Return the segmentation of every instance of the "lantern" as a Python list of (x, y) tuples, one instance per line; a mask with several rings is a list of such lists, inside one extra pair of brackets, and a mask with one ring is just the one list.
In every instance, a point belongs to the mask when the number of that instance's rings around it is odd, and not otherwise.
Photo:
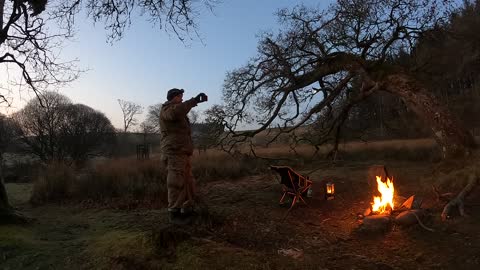
[(325, 191), (325, 196), (326, 200), (330, 200), (334, 199), (335, 190), (334, 189), (334, 184), (330, 182), (328, 182), (327, 184), (326, 182)]

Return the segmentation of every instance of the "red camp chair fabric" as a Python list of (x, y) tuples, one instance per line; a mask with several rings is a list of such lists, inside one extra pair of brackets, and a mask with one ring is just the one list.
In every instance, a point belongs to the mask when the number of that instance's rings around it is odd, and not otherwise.
[(281, 205), (283, 203), (286, 196), (292, 197), (292, 202), (290, 207), (286, 214), (288, 214), (295, 204), (299, 201), (301, 201), (307, 205), (308, 205), (303, 198), (303, 195), (307, 193), (308, 189), (312, 186), (312, 182), (309, 178), (302, 175), (296, 172), (288, 166), (270, 166), (270, 169), (277, 172), (280, 176), (280, 182), (282, 185), (283, 190), (283, 194), (280, 200)]

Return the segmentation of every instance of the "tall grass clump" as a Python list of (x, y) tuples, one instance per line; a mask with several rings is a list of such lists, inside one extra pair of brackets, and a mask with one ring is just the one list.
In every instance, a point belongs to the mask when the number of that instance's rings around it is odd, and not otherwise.
[(75, 168), (60, 164), (50, 164), (43, 171), (39, 173), (34, 185), (31, 201), (33, 203), (58, 202), (68, 200), (96, 203), (125, 203), (164, 205), (167, 199), (166, 171), (163, 165), (157, 160), (137, 161), (139, 160), (125, 158), (108, 160), (81, 171), (76, 171)]
[(160, 161), (156, 160), (138, 160), (125, 158), (110, 160), (98, 164), (87, 174), (79, 177), (75, 189), (79, 196), (87, 198), (96, 201), (104, 201), (117, 198), (121, 198), (126, 200), (145, 201), (164, 203), (167, 197), (166, 180), (166, 170)]
[(50, 201), (60, 202), (70, 198), (72, 191), (73, 184), (75, 176), (74, 170), (70, 167), (62, 163), (52, 163), (42, 169), (38, 174), (34, 182), (31, 199), (31, 202), (35, 204)]
[[(162, 207), (166, 205), (168, 196), (167, 185), (167, 171), (164, 165), (159, 159), (139, 160), (132, 158), (121, 158), (102, 161), (80, 170), (61, 164), (50, 164), (39, 173), (35, 181), (31, 201), (37, 204), (51, 202), (76, 201), (91, 204), (97, 204), (127, 207), (145, 206), (150, 207)], [(263, 173), (268, 167), (266, 163), (260, 160), (244, 156), (237, 158), (224, 154), (218, 155), (211, 155), (203, 154), (192, 158), (192, 170), (198, 185), (206, 182), (219, 180), (226, 181), (233, 180), (241, 177)]]
[(193, 174), (199, 183), (203, 183), (211, 181), (222, 180), (234, 180), (242, 177), (264, 173), (268, 168), (268, 164), (263, 160), (244, 155), (235, 157), (223, 153), (219, 154), (210, 154), (206, 153), (195, 156), (192, 160), (192, 168)]

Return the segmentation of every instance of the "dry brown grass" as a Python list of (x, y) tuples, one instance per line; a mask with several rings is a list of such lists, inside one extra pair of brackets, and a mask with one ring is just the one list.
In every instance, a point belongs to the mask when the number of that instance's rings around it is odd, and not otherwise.
[[(164, 206), (167, 198), (166, 177), (166, 170), (158, 157), (149, 160), (139, 161), (133, 158), (112, 159), (98, 162), (89, 169), (79, 172), (70, 167), (60, 164), (53, 164), (49, 166), (40, 173), (35, 181), (31, 201), (37, 203), (66, 201), (71, 200), (96, 203), (115, 203), (125, 204), (129, 207), (137, 205)], [(220, 180), (225, 181), (233, 181), (245, 176), (261, 174), (268, 170), (268, 165), (286, 163), (299, 169), (305, 165), (309, 166), (319, 160), (328, 150), (328, 146), (321, 147), (318, 155), (314, 157), (314, 148), (303, 144), (293, 151), (288, 145), (275, 145), (270, 147), (257, 147), (256, 152), (260, 156), (274, 160), (264, 160), (242, 155), (233, 157), (219, 150), (210, 150), (202, 154), (195, 153), (192, 159), (193, 173), (199, 185), (212, 181)], [(415, 140), (397, 140), (370, 142), (352, 142), (341, 144), (337, 159), (342, 160), (389, 160), (430, 161), (439, 158), (434, 140), (429, 139), (419, 139)]]
[(256, 175), (265, 171), (268, 167), (267, 162), (251, 157), (244, 156), (236, 158), (218, 151), (210, 151), (207, 153), (194, 156), (192, 160), (193, 170), (193, 174), (200, 183), (215, 180), (233, 180), (245, 176), (252, 175)]
[[(439, 154), (436, 148), (436, 142), (432, 139), (415, 139), (413, 140), (395, 140), (368, 142), (362, 142), (356, 141), (339, 144), (339, 150), (338, 159), (353, 160), (373, 159), (410, 160), (434, 160), (439, 158)], [(325, 145), (320, 148), (316, 156), (314, 156), (315, 152), (315, 148), (309, 145), (300, 145), (296, 147), (294, 152), (288, 145), (276, 145), (268, 147), (257, 147), (256, 151), (258, 155), (271, 158), (292, 158), (293, 155), (308, 162), (323, 156), (331, 149), (331, 145)]]
[(33, 203), (38, 203), (46, 201), (59, 201), (64, 200), (70, 196), (70, 190), (71, 190), (74, 177), (74, 173), (71, 168), (63, 164), (56, 163), (52, 163), (51, 165), (46, 167), (43, 172), (38, 175), (34, 184), (32, 192), (31, 201)]
[(98, 203), (114, 202), (119, 203), (129, 202), (155, 204), (164, 204), (166, 197), (166, 176), (164, 168), (156, 160), (140, 161), (128, 159), (115, 159), (103, 162), (86, 171), (80, 172), (71, 167), (61, 164), (51, 164), (44, 170), (40, 172), (34, 184), (31, 200), (32, 203), (58, 202), (70, 200)]
[[(31, 198), (31, 203), (40, 204), (48, 202), (80, 201), (86, 203), (111, 205), (121, 207), (134, 207), (138, 206), (159, 207), (166, 205), (167, 195), (167, 187), (166, 183), (167, 173), (166, 169), (158, 158), (140, 161), (133, 158), (121, 158), (101, 161), (87, 169), (80, 170), (61, 164), (51, 164), (41, 171), (36, 178)], [(267, 165), (260, 160), (245, 157), (237, 159), (223, 153), (212, 153), (193, 156), (193, 173), (199, 184), (217, 180), (234, 180), (243, 176), (259, 174), (267, 169)]]

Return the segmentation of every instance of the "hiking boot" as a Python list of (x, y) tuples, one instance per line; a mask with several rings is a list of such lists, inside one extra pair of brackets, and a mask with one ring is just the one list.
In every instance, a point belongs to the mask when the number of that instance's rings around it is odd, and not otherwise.
[(178, 211), (174, 212), (169, 212), (169, 222), (175, 225), (186, 225), (192, 222), (191, 216), (187, 215), (184, 214)]
[(185, 208), (181, 208), (180, 210), (180, 213), (185, 216), (192, 216), (197, 215), (196, 211), (192, 208), (194, 207), (189, 207)]

